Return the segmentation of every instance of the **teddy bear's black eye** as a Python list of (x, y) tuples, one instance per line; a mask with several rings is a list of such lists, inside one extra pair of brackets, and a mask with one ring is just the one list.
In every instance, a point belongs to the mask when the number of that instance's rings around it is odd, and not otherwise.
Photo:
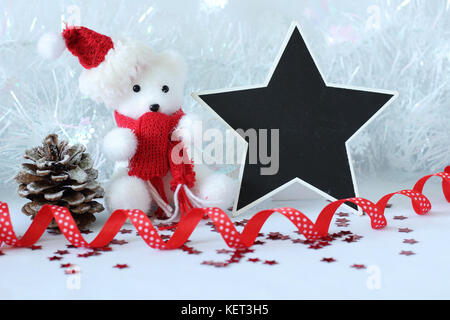
[(162, 90), (165, 94), (166, 93), (169, 91), (169, 87), (166, 85), (165, 84), (162, 88)]
[(133, 87), (133, 91), (137, 93), (138, 92), (142, 89), (141, 88), (139, 85), (134, 85)]

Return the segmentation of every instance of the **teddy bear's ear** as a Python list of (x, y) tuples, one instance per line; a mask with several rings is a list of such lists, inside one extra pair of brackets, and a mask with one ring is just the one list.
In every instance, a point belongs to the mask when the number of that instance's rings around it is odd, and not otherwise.
[(187, 74), (187, 64), (185, 60), (178, 52), (172, 51), (165, 51), (160, 54), (160, 58), (161, 58), (163, 62), (169, 64), (180, 77), (185, 78)]

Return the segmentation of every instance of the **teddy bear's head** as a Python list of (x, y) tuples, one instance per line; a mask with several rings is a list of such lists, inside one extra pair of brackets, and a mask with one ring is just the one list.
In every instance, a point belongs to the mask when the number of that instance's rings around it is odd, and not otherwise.
[(120, 47), (120, 51), (110, 50), (106, 58), (107, 63), (102, 64), (96, 68), (84, 70), (79, 81), (81, 92), (96, 101), (103, 102), (106, 106), (135, 119), (148, 112), (161, 112), (169, 115), (177, 111), (182, 105), (184, 94), (184, 87), (186, 75), (186, 66), (182, 57), (173, 52), (166, 52), (155, 54), (151, 49), (139, 43), (116, 42), (116, 46)]
[(38, 49), (43, 56), (50, 58), (57, 58), (66, 48), (79, 59), (80, 64), (85, 68), (79, 78), (79, 88), (84, 95), (113, 109), (125, 115), (136, 119), (148, 112), (159, 112), (170, 115), (178, 110), (182, 106), (186, 73), (186, 64), (181, 56), (173, 52), (156, 53), (145, 44), (125, 39), (117, 39), (106, 36), (84, 27), (71, 26), (65, 29), (61, 35), (46, 34), (39, 40)]
[(155, 56), (150, 65), (137, 65), (135, 74), (130, 76), (126, 92), (119, 97), (115, 107), (120, 113), (136, 119), (147, 112), (161, 112), (165, 114), (171, 114), (178, 110), (182, 105), (184, 93), (185, 71), (185, 67), (181, 57), (173, 53), (166, 52)]

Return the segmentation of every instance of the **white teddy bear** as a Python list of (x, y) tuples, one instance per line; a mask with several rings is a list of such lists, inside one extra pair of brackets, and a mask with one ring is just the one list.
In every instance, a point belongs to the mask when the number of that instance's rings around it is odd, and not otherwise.
[[(194, 207), (206, 204), (226, 209), (232, 206), (236, 192), (236, 181), (226, 175), (213, 172), (204, 166), (193, 166), (187, 155), (186, 148), (191, 145), (192, 124), (197, 120), (183, 113), (181, 106), (183, 102), (184, 90), (187, 69), (184, 61), (178, 54), (171, 52), (155, 53), (145, 45), (125, 39), (113, 39), (84, 27), (67, 27), (61, 35), (46, 34), (39, 40), (38, 49), (43, 56), (50, 58), (57, 58), (66, 47), (73, 55), (77, 56), (84, 69), (79, 79), (79, 87), (83, 94), (115, 111), (115, 116), (118, 127), (110, 131), (104, 138), (104, 151), (107, 157), (116, 162), (115, 171), (106, 189), (105, 202), (108, 209), (112, 211), (119, 209), (139, 209), (149, 214), (153, 205), (158, 205), (157, 217), (171, 221), (177, 218), (177, 210), (180, 204), (174, 194), (183, 193)], [(175, 210), (168, 204), (175, 203)]]

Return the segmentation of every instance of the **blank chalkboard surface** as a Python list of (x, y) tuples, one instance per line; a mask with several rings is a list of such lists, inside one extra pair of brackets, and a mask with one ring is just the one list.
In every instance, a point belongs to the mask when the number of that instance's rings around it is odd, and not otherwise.
[(390, 92), (330, 85), (325, 82), (296, 24), (291, 29), (279, 58), (267, 83), (263, 86), (246, 89), (217, 91), (197, 95), (198, 100), (206, 104), (234, 129), (268, 129), (270, 138), (270, 130), (279, 128), (279, 171), (272, 175), (261, 175), (261, 168), (268, 166), (260, 163), (248, 164), (248, 154), (242, 178), (241, 187), (237, 205), (237, 210), (247, 207), (268, 193), (297, 177), (334, 198), (338, 199), (356, 196), (345, 142), (395, 96), (395, 92)]

